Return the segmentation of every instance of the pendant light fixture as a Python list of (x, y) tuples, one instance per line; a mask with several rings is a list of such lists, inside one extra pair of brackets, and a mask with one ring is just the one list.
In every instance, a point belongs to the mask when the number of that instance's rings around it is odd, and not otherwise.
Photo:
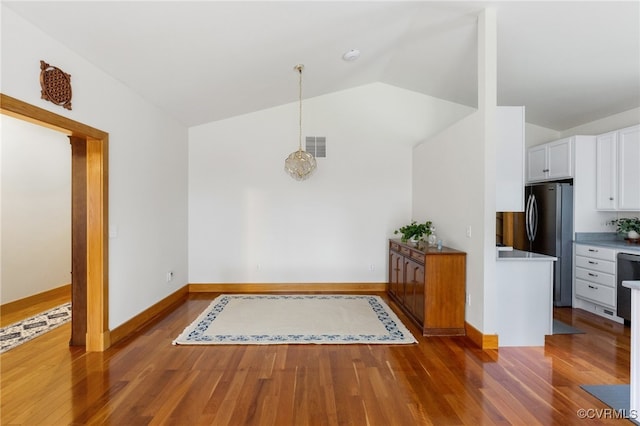
[(302, 72), (305, 65), (299, 64), (293, 68), (299, 73), (299, 148), (288, 156), (285, 161), (285, 170), (290, 176), (299, 181), (307, 179), (316, 168), (316, 161), (313, 155), (307, 152), (302, 150)]

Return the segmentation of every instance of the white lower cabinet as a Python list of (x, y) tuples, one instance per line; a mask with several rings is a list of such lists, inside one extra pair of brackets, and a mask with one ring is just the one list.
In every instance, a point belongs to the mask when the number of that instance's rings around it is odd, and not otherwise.
[(588, 281), (576, 279), (576, 294), (577, 296), (611, 308), (615, 310), (616, 297), (615, 288), (602, 285)]
[(612, 249), (582, 244), (575, 244), (574, 273), (574, 307), (578, 307), (619, 322), (623, 322), (616, 314), (616, 250)]
[(615, 250), (605, 249), (603, 250), (612, 251), (614, 254), (614, 261), (609, 261), (608, 259), (604, 260), (601, 258), (596, 257), (576, 256), (576, 267), (595, 272), (600, 272), (600, 274), (595, 274), (590, 272), (592, 276), (599, 277), (605, 274), (610, 276), (614, 276), (616, 271), (615, 256)]

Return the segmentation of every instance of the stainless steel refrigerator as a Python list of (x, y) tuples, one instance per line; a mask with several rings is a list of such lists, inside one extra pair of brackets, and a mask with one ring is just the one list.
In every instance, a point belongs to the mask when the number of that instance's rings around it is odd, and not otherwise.
[(557, 261), (554, 264), (554, 275), (553, 292), (554, 306), (561, 307), (572, 305), (573, 211), (573, 186), (569, 183), (542, 183), (525, 186), (525, 207), (524, 234), (524, 247), (515, 247), (520, 249), (557, 257)]

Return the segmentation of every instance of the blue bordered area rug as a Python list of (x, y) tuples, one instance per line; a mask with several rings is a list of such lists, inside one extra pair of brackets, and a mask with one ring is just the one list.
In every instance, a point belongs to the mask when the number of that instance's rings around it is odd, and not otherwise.
[(17, 346), (43, 334), (70, 321), (72, 316), (71, 307), (71, 303), (67, 303), (24, 320), (0, 329), (0, 353), (3, 353)]
[(173, 341), (173, 345), (248, 344), (407, 344), (416, 343), (415, 339), (390, 308), (379, 296), (363, 295), (222, 295), (215, 299), (206, 310)]

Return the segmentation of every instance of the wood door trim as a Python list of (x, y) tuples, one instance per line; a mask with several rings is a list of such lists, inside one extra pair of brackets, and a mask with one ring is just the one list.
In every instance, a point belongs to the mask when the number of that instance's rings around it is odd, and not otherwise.
[(0, 113), (20, 119), (58, 131), (68, 135), (85, 139), (87, 151), (86, 161), (87, 171), (86, 183), (87, 187), (87, 248), (86, 252), (87, 268), (86, 276), (87, 284), (87, 322), (86, 351), (102, 352), (110, 346), (110, 331), (108, 327), (108, 162), (108, 133), (102, 131), (0, 93)]
[(86, 346), (87, 322), (87, 212), (87, 179), (86, 154), (87, 150), (86, 137), (69, 136), (72, 157), (71, 166), (72, 185), (71, 183), (72, 223), (71, 239), (72, 245), (72, 313), (70, 346)]

